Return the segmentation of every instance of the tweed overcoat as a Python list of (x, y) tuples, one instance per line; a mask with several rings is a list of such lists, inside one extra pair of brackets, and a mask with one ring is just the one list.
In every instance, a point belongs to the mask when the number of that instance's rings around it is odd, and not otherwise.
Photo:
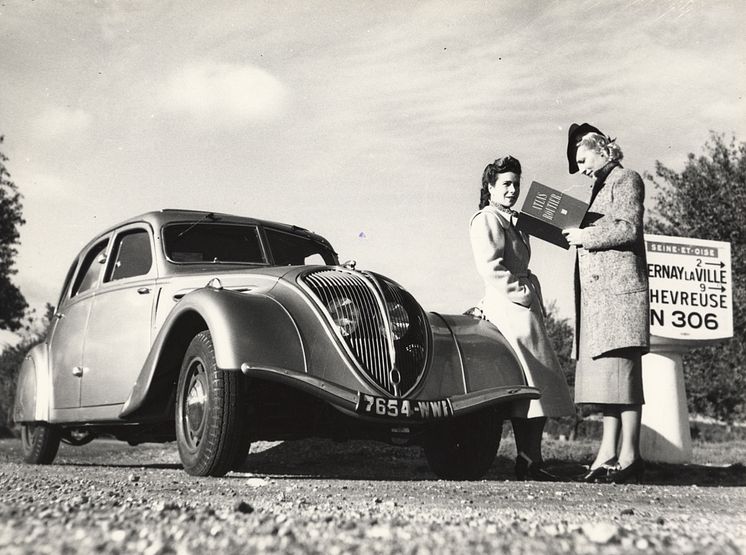
[(646, 352), (649, 347), (649, 300), (646, 257), (643, 233), (644, 195), (644, 184), (638, 173), (621, 167), (617, 162), (611, 162), (598, 172), (594, 186), (594, 197), (581, 227), (582, 247), (577, 247), (575, 265), (575, 331), (574, 354), (577, 359), (580, 328), (580, 315), (581, 303), (588, 329), (583, 331), (589, 339), (590, 356), (595, 358), (609, 351), (622, 348), (637, 347)]
[(485, 293), (482, 303), (482, 309), (486, 318), (498, 328), (514, 350), (523, 368), (528, 385), (536, 387), (541, 391), (542, 397), (525, 405), (516, 405), (511, 416), (532, 417), (569, 415), (576, 413), (565, 378), (546, 331), (543, 315), (543, 303), (538, 279), (529, 271), (530, 247), (528, 236), (518, 230), (494, 207), (488, 206), (476, 213), (470, 223), (470, 239), (476, 266), (485, 283)]

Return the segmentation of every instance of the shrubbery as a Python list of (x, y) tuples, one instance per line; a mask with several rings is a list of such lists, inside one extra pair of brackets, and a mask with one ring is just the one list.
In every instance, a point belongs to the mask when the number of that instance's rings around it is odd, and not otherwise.
[(40, 318), (33, 310), (29, 312), (22, 322), (22, 328), (19, 332), (22, 340), (15, 345), (4, 349), (0, 355), (0, 437), (8, 435), (12, 425), (12, 410), (19, 370), (26, 354), (33, 346), (43, 341), (46, 337), (48, 327), (55, 309), (47, 303), (45, 316)]
[(691, 350), (684, 357), (684, 370), (689, 412), (709, 416), (729, 422), (746, 419), (746, 143), (737, 142), (733, 137), (729, 142), (721, 135), (713, 133), (704, 148), (704, 154), (698, 157), (690, 152), (682, 172), (678, 173), (657, 162), (655, 176), (645, 175), (654, 187), (655, 206), (650, 211), (649, 231), (666, 235), (700, 238), (731, 242), (734, 338), (714, 346)]

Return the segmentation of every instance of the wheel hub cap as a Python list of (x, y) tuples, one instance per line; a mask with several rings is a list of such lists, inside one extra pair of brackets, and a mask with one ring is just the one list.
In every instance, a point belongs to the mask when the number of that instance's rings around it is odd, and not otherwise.
[(205, 375), (204, 370), (201, 364), (197, 363), (192, 370), (189, 387), (185, 401), (185, 408), (184, 412), (185, 416), (186, 432), (191, 444), (195, 447), (199, 444), (203, 432), (207, 399), (207, 394), (205, 384)]

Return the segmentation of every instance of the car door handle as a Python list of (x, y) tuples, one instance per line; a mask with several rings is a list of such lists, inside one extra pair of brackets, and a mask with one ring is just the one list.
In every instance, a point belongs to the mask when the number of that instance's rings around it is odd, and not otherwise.
[(174, 294), (172, 298), (176, 302), (180, 301), (185, 295), (195, 290), (195, 288), (189, 288), (185, 289), (182, 289), (178, 291)]
[(72, 372), (73, 376), (80, 377), (83, 375), (83, 368), (78, 366), (74, 366), (76, 367), (73, 367)]
[(138, 294), (145, 295), (143, 294), (148, 294), (150, 293), (150, 289), (146, 287), (142, 287), (138, 289), (137, 290)]

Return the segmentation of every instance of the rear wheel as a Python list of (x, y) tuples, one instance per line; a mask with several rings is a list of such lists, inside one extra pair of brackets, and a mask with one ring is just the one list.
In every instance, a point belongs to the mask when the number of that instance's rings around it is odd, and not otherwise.
[(242, 373), (235, 371), (225, 371), (217, 368), (211, 336), (208, 330), (196, 335), (188, 346), (181, 368), (177, 388), (176, 417), (176, 437), (181, 460), (186, 471), (190, 474), (200, 476), (221, 476), (242, 463), (250, 446), (245, 434), (247, 407)]
[(33, 464), (48, 464), (52, 463), (57, 453), (60, 444), (61, 436), (60, 430), (57, 427), (47, 423), (39, 422), (33, 423), (21, 423), (21, 436), (22, 448), (25, 462)]
[(493, 463), (500, 443), (502, 430), (502, 418), (496, 410), (488, 409), (460, 417), (431, 427), (426, 433), (424, 444), (424, 451), (431, 470), (440, 478), (451, 480), (477, 480), (484, 476)]

